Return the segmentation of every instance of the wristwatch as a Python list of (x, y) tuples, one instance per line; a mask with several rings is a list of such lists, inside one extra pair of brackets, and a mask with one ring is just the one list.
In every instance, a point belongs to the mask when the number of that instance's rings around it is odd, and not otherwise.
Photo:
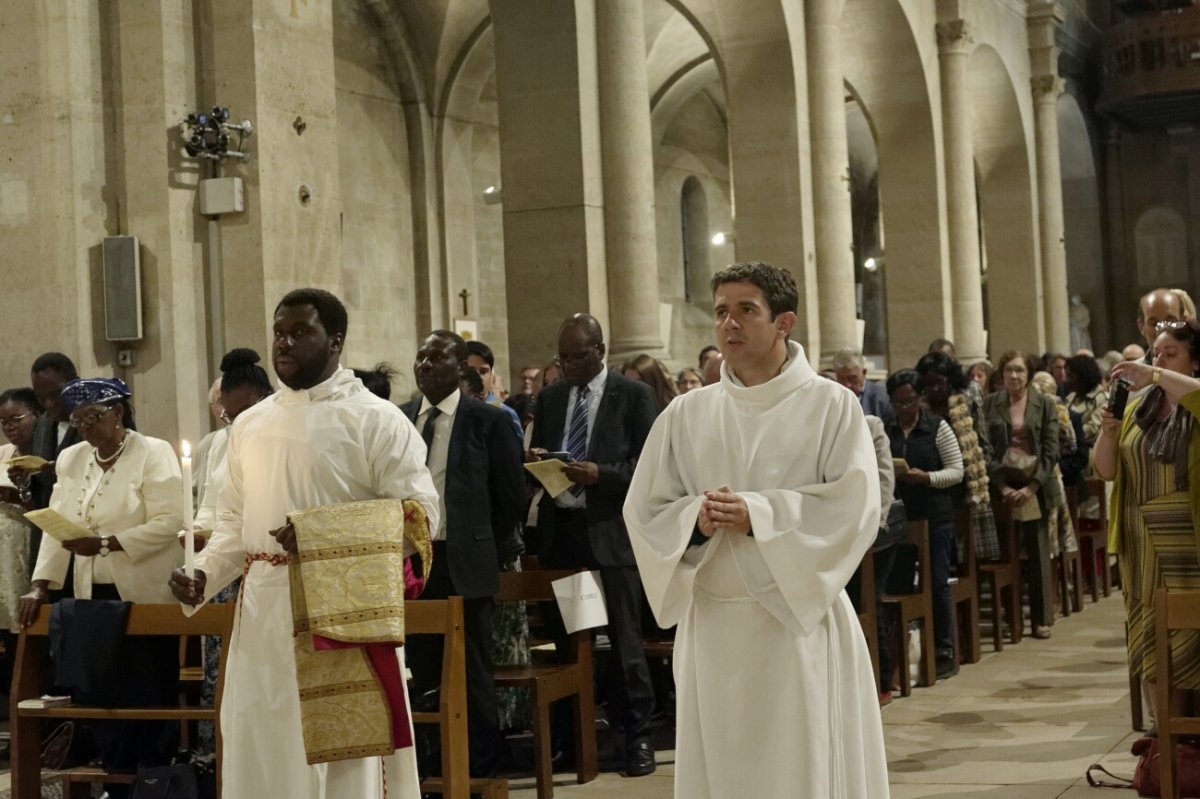
[(109, 540), (110, 540), (109, 536), (101, 536), (100, 541), (99, 555), (102, 557), (107, 557), (110, 553)]

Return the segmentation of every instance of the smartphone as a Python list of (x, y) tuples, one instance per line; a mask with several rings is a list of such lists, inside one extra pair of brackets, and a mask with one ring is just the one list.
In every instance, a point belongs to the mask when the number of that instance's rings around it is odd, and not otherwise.
[(556, 459), (568, 463), (573, 461), (573, 459), (569, 452), (557, 451), (559, 452), (547, 452), (541, 453), (540, 458), (542, 460)]
[(1108, 405), (1108, 409), (1116, 419), (1122, 419), (1124, 415), (1128, 400), (1130, 383), (1125, 378), (1117, 378), (1114, 382), (1114, 387), (1110, 395)]

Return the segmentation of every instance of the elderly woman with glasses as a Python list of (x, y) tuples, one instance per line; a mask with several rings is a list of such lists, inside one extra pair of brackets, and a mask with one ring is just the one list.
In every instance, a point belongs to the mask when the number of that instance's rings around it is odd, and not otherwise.
[[(179, 464), (169, 443), (132, 431), (131, 395), (124, 381), (104, 378), (71, 381), (63, 389), (60, 397), (83, 441), (64, 450), (56, 461), (57, 480), (48, 507), (88, 533), (62, 542), (46, 537), (40, 549), (29, 592), (20, 598), (21, 625), (32, 624), (51, 589), (60, 589), (73, 560), (74, 595), (77, 599), (118, 600), (134, 603), (166, 603), (174, 601), (167, 579), (184, 558), (175, 537), (182, 524), (182, 484)], [(178, 638), (169, 636), (133, 636), (116, 640), (96, 640), (101, 626), (92, 622), (96, 614), (112, 614), (113, 607), (91, 603), (67, 608), (62, 600), (59, 612), (64, 651), (77, 652), (66, 675), (60, 663), (55, 682), (69, 689), (78, 704), (109, 706), (153, 706), (177, 704), (179, 686)], [(91, 725), (103, 765), (111, 772), (169, 763), (178, 741), (178, 726), (168, 722), (97, 722)], [(91, 652), (109, 651), (112, 659), (92, 658)], [(109, 788), (114, 796), (124, 786)]]
[(1002, 388), (984, 398), (984, 418), (993, 453), (988, 469), (992, 491), (1010, 507), (1018, 525), (1018, 538), (1028, 556), (1031, 633), (1034, 638), (1049, 639), (1054, 610), (1051, 597), (1050, 540), (1047, 519), (1051, 508), (1057, 505), (1059, 484), (1054, 471), (1060, 456), (1058, 411), (1055, 401), (1029, 388), (1034, 369), (1031, 357), (1019, 351), (1009, 351), (1000, 358), (996, 368), (1002, 379)]
[[(1152, 687), (1155, 681), (1155, 591), (1158, 587), (1195, 589), (1200, 587), (1200, 425), (1195, 424), (1200, 408), (1200, 326), (1194, 321), (1160, 322), (1152, 347), (1152, 364), (1136, 361), (1119, 362), (1111, 369), (1112, 390), (1117, 390), (1117, 380), (1127, 381), (1131, 395), (1122, 418), (1115, 417), (1106, 407), (1102, 412), (1101, 430), (1092, 454), (1097, 475), (1114, 483), (1110, 509), (1109, 550), (1118, 553), (1127, 618), (1129, 667)], [(1200, 690), (1200, 635), (1193, 631), (1173, 634), (1171, 644), (1175, 689)], [(1156, 718), (1169, 709), (1154, 707)], [(1155, 691), (1150, 692), (1152, 704), (1157, 705)], [(1137, 397), (1132, 393), (1147, 389)]]
[(175, 537), (182, 525), (180, 468), (172, 447), (164, 441), (147, 437), (129, 429), (131, 394), (123, 381), (112, 379), (90, 379), (71, 382), (62, 390), (62, 400), (70, 412), (70, 425), (78, 429), (84, 440), (62, 452), (57, 463), (58, 478), (49, 507), (92, 533), (55, 545), (47, 543), (41, 548), (29, 592), (21, 600), (21, 622), (27, 626), (36, 618), (40, 605), (46, 602), (48, 589), (60, 589), (74, 554), (74, 589), (76, 598), (121, 599), (133, 602), (165, 603), (174, 601), (166, 579), (183, 558)]

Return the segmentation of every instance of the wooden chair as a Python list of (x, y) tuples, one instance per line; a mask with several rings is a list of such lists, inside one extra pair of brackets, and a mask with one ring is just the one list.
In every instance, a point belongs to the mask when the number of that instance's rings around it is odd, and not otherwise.
[(995, 501), (992, 506), (1001, 547), (1001, 560), (981, 562), (977, 566), (980, 594), (985, 586), (989, 588), (992, 602), (991, 612), (994, 651), (1003, 651), (1003, 621), (1007, 619), (1010, 630), (1010, 643), (1017, 644), (1022, 640), (1024, 622), (1021, 591), (1021, 576), (1019, 549), (1017, 545), (1016, 528), (1008, 504), (1001, 501)]
[(977, 568), (975, 546), (975, 534), (970, 507), (959, 509), (955, 518), (955, 531), (961, 542), (959, 549), (962, 554), (954, 580), (950, 585), (957, 623), (956, 655), (959, 663), (977, 663), (981, 658), (980, 622)]
[[(1063, 616), (1068, 616), (1083, 609), (1081, 548), (1073, 552), (1061, 549), (1055, 565), (1054, 578), (1056, 583)], [(1073, 507), (1071, 501), (1071, 495), (1075, 493), (1073, 488), (1067, 490), (1067, 509), (1070, 522), (1076, 533), (1076, 541), (1079, 537), (1078, 510), (1077, 496)]]
[(436, 725), (439, 729), (441, 761), (441, 777), (427, 777), (421, 784), (421, 792), (441, 794), (449, 799), (467, 799), (470, 794), (481, 794), (487, 799), (508, 799), (508, 781), (503, 779), (470, 779), (469, 774), (468, 741), (466, 708), (465, 639), (462, 597), (453, 596), (444, 600), (410, 600), (405, 602), (405, 634), (430, 634), (443, 636), (443, 654), (438, 711), (412, 713), (413, 724)]
[(1099, 502), (1099, 516), (1094, 519), (1088, 518), (1080, 519), (1077, 528), (1084, 573), (1088, 581), (1090, 592), (1094, 601), (1098, 601), (1101, 591), (1105, 597), (1110, 596), (1113, 582), (1107, 547), (1108, 527), (1109, 523), (1105, 482), (1097, 478), (1087, 479), (1088, 495), (1097, 497)]
[(1174, 755), (1180, 735), (1200, 736), (1200, 716), (1177, 715), (1170, 701), (1175, 685), (1174, 675), (1175, 669), (1171, 657), (1171, 631), (1200, 631), (1200, 591), (1159, 588), (1156, 595), (1155, 632), (1155, 643), (1157, 660), (1155, 689), (1159, 714), (1156, 720), (1158, 730), (1161, 795), (1165, 799), (1180, 799), (1177, 764)]
[[(550, 709), (553, 702), (562, 699), (570, 699), (574, 718), (576, 775), (578, 783), (583, 784), (596, 778), (598, 769), (592, 665), (591, 630), (583, 630), (569, 636), (565, 662), (539, 663), (523, 666), (496, 666), (496, 683), (498, 687), (530, 689), (535, 772), (538, 799), (550, 799), (553, 795), (553, 776), (551, 760)], [(519, 572), (501, 572), (495, 601), (554, 602), (553, 581), (574, 574), (568, 570), (534, 570)]]
[(918, 573), (916, 590), (909, 594), (884, 594), (884, 604), (895, 608), (897, 613), (897, 632), (894, 643), (899, 649), (897, 661), (900, 670), (901, 696), (911, 695), (908, 646), (910, 622), (921, 620), (921, 658), (919, 683), (924, 686), (930, 686), (936, 683), (936, 649), (934, 639), (932, 588), (928, 523), (924, 521), (910, 520), (908, 524), (908, 533), (904, 543), (917, 547)]
[[(879, 656), (878, 617), (876, 596), (874, 558), (875, 553), (873, 548), (867, 551), (862, 560), (859, 571), (859, 593), (856, 604), (859, 609), (857, 615), (867, 643), (875, 679), (879, 681)], [(881, 693), (891, 688), (880, 685), (877, 689)]]
[[(163, 707), (105, 708), (70, 705), (50, 708), (20, 708), (20, 701), (40, 697), (45, 684), (44, 665), (48, 660), (50, 606), (44, 606), (34, 624), (20, 631), (10, 701), (10, 722), (12, 729), (12, 783), (14, 799), (38, 799), (41, 795), (41, 724), (43, 718), (95, 720), (213, 721), (216, 739), (218, 794), (220, 790), (221, 737), (219, 719), (223, 685), (219, 680), (213, 707), (185, 705)], [(224, 672), (235, 606), (231, 604), (206, 605), (190, 617), (184, 616), (178, 605), (133, 604), (130, 608), (125, 634), (139, 636), (182, 636), (221, 635), (219, 674)], [(134, 774), (111, 774), (100, 768), (77, 768), (65, 772), (68, 797), (90, 797), (90, 782), (132, 783)]]

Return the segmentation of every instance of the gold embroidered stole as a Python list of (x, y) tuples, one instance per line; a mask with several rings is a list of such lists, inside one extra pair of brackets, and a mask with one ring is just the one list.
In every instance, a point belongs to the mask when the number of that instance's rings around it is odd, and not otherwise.
[[(288, 564), (294, 627), (294, 649), (306, 755), (309, 764), (389, 754), (394, 751), (392, 716), (388, 701), (363, 644), (401, 644), (404, 640), (404, 541), (410, 541), (421, 558), (426, 579), (432, 564), (432, 546), (425, 511), (416, 500), (369, 500), (322, 507), (289, 514), (296, 533), (299, 554)], [(339, 643), (359, 646), (316, 649), (314, 635)]]

